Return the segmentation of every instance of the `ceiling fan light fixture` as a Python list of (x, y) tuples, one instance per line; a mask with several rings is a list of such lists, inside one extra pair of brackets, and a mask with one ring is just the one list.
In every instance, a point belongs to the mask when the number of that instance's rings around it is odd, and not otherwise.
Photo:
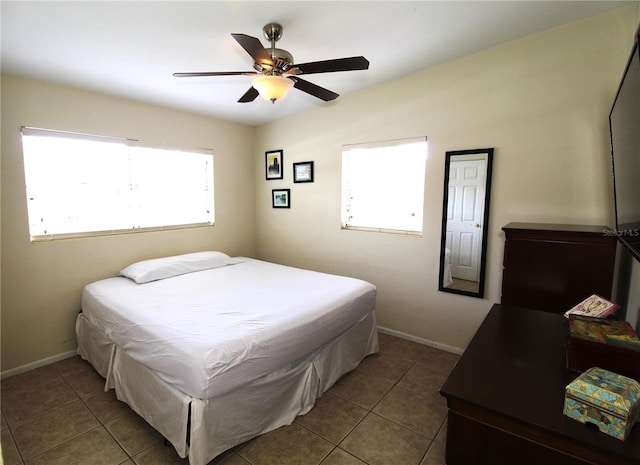
[(278, 100), (285, 98), (289, 91), (294, 85), (293, 80), (285, 77), (273, 75), (268, 75), (264, 76), (258, 76), (252, 81), (252, 85), (259, 93), (261, 97), (273, 103)]

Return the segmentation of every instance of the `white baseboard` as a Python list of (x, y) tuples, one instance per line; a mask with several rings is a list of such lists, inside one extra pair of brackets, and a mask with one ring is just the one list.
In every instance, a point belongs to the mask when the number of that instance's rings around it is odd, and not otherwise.
[[(13, 376), (44, 366), (75, 356), (77, 352), (74, 350), (59, 354), (8, 370), (0, 372), (0, 379), (4, 379)], [(448, 352), (453, 353), (458, 355), (462, 354), (464, 350), (456, 347), (446, 345), (441, 343), (414, 336), (384, 327), (378, 326), (378, 330), (383, 333), (398, 337), (407, 340), (432, 347)]]
[(432, 347), (448, 352), (460, 355), (464, 352), (464, 349), (459, 348), (447, 345), (437, 342), (414, 336), (394, 330), (380, 326), (378, 326), (378, 330), (382, 333), (388, 334), (394, 336), (407, 340)]
[(13, 376), (44, 366), (72, 357), (76, 355), (76, 350), (73, 350), (59, 354), (24, 365), (15, 368), (0, 372), (0, 379), (4, 379)]

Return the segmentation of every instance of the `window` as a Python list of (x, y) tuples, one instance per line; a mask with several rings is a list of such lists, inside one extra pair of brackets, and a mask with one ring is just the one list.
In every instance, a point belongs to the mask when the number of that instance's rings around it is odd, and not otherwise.
[(342, 153), (342, 227), (348, 229), (360, 229), (421, 235), (423, 226), (423, 207), (425, 170), (427, 151), (426, 137), (376, 143), (343, 146)]
[(32, 241), (71, 237), (120, 233), (144, 230), (209, 225), (214, 224), (213, 155), (209, 150), (182, 150), (128, 140), (29, 128), (22, 128), (23, 150), (30, 234)]

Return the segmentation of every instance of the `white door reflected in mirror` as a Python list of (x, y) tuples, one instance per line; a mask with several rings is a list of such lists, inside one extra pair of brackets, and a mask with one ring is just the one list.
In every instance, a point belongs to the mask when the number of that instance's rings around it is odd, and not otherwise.
[(443, 211), (439, 288), (440, 290), (482, 297), (484, 278), (484, 259), (486, 252), (486, 240), (485, 227), (488, 217), (488, 205), (493, 149), (482, 149), (451, 152), (447, 152), (445, 163), (445, 185)]

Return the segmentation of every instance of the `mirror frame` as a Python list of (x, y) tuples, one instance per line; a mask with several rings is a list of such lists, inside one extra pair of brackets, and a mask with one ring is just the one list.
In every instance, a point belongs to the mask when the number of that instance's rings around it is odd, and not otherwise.
[[(485, 277), (487, 248), (489, 217), (490, 195), (491, 189), (493, 157), (494, 149), (492, 148), (452, 151), (446, 152), (444, 175), (443, 206), (441, 230), (440, 255), (440, 267), (438, 281), (438, 290), (440, 291), (480, 298), (484, 298)], [(453, 289), (443, 286), (443, 281), (445, 270), (445, 252), (447, 224), (447, 214), (448, 208), (450, 166), (453, 158), (460, 155), (472, 155), (474, 154), (486, 154), (487, 158), (483, 220), (478, 286), (478, 291), (474, 292), (457, 289)]]

